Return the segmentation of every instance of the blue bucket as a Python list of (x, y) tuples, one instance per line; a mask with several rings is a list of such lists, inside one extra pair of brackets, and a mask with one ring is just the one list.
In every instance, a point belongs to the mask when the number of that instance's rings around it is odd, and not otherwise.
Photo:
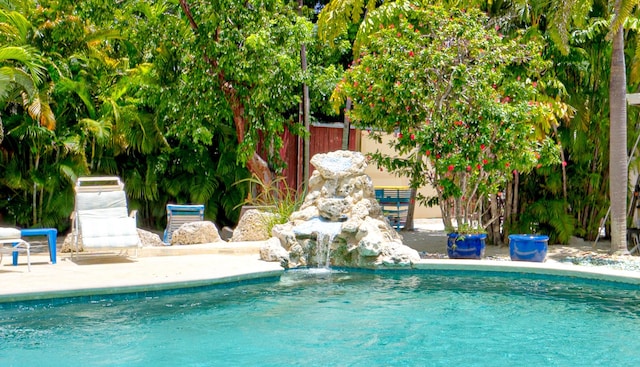
[(514, 261), (522, 261), (541, 262), (545, 261), (548, 250), (548, 243), (549, 237), (545, 235), (532, 235), (517, 234), (509, 236), (510, 259)]
[(481, 259), (484, 255), (486, 246), (485, 245), (486, 234), (467, 234), (461, 235), (457, 233), (448, 233), (447, 248), (448, 257), (454, 259)]

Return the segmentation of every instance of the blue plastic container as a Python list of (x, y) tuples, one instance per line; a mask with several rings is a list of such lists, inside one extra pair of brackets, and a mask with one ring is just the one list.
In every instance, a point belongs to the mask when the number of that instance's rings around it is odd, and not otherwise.
[(448, 257), (454, 259), (481, 259), (484, 255), (486, 246), (485, 244), (486, 234), (467, 234), (461, 235), (458, 233), (448, 233), (447, 248)]
[(522, 261), (541, 262), (545, 261), (548, 250), (548, 243), (549, 237), (545, 235), (532, 235), (516, 234), (514, 235), (509, 235), (509, 239), (510, 257), (512, 261)]

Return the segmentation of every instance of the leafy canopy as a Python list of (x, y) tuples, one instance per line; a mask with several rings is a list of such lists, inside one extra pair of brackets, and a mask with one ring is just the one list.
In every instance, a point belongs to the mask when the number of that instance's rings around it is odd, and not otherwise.
[(395, 138), (390, 142), (397, 154), (391, 156), (378, 151), (370, 157), (379, 165), (409, 178), (413, 187), (431, 184), (436, 190), (439, 202), (444, 212), (448, 210), (447, 200), (457, 209), (458, 223), (462, 224), (473, 219), (478, 221), (478, 204), (486, 195), (499, 192), (514, 170), (528, 171), (540, 164), (557, 163), (557, 146), (545, 136), (556, 120), (554, 103), (539, 101), (541, 86), (537, 82), (551, 65), (541, 58), (541, 43), (517, 37), (508, 40), (495, 28), (488, 28), (486, 16), (479, 11), (449, 10), (433, 6), (420, 6), (398, 16), (394, 21), (381, 24), (334, 92), (333, 99), (336, 107), (347, 97), (351, 97), (355, 104), (349, 114), (356, 126), (370, 130), (371, 137), (380, 141), (382, 134), (395, 133)]

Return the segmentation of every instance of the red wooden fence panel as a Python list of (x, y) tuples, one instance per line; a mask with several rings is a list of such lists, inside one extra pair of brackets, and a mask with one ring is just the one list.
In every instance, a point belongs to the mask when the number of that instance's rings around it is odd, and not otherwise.
[[(283, 140), (284, 145), (281, 151), (283, 159), (287, 162), (287, 167), (282, 174), (286, 177), (288, 187), (301, 189), (303, 185), (303, 165), (304, 143), (302, 139), (291, 134), (287, 131)], [(331, 125), (312, 125), (310, 128), (309, 148), (311, 157), (320, 153), (325, 153), (342, 149), (342, 139), (343, 131), (342, 124), (333, 124)], [(356, 129), (351, 129), (349, 140), (349, 150), (356, 151)], [(310, 164), (310, 175), (314, 169)]]

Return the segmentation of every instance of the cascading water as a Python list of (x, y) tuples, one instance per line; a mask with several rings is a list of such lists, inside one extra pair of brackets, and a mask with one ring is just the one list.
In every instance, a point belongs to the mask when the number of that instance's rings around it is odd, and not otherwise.
[(326, 268), (330, 268), (331, 264), (330, 255), (331, 257), (331, 244), (335, 238), (336, 234), (324, 233), (318, 233), (316, 241), (316, 255), (318, 267), (324, 266)]
[(342, 227), (342, 222), (334, 222), (325, 220), (318, 217), (302, 223), (294, 228), (293, 231), (297, 238), (311, 238), (315, 237), (316, 248), (315, 251), (315, 260), (316, 266), (320, 267), (329, 268), (331, 265), (331, 246), (335, 239), (340, 234)]

